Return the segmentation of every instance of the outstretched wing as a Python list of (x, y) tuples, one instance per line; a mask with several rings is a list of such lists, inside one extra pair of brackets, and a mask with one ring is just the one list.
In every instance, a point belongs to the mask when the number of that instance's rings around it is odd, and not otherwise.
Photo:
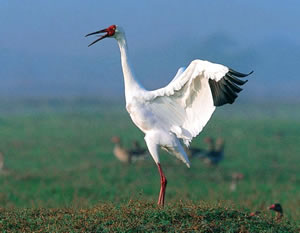
[(228, 103), (232, 104), (237, 97), (237, 95), (242, 89), (238, 87), (248, 82), (238, 79), (250, 75), (237, 72), (222, 65), (200, 60), (194, 60), (184, 71), (180, 70), (173, 80), (165, 87), (157, 90), (148, 92), (144, 97), (148, 107), (156, 118), (157, 127), (166, 128), (175, 134), (179, 138), (183, 140), (186, 145), (189, 145), (190, 141), (201, 132), (213, 113), (216, 107)]

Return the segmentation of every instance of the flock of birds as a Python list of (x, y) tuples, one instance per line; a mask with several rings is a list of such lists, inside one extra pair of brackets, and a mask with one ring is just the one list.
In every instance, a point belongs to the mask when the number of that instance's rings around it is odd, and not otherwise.
[[(218, 165), (224, 158), (224, 140), (221, 138), (219, 138), (215, 141), (212, 137), (208, 137), (203, 140), (208, 145), (206, 149), (195, 147), (184, 147), (185, 152), (190, 160), (196, 158), (203, 160), (204, 163), (208, 165)], [(134, 162), (143, 160), (148, 159), (150, 155), (147, 148), (141, 146), (138, 141), (134, 140), (131, 147), (125, 147), (121, 140), (119, 136), (113, 136), (111, 139), (112, 143), (114, 143), (113, 154), (120, 162), (128, 164)]]
[[(205, 164), (212, 165), (218, 165), (220, 161), (224, 158), (224, 138), (217, 138), (216, 143), (212, 137), (208, 137), (203, 140), (207, 143), (208, 147), (207, 149), (203, 149), (195, 147), (185, 147), (185, 151), (190, 159), (194, 158), (198, 158), (203, 160)], [(113, 153), (116, 158), (121, 162), (127, 164), (134, 162), (141, 161), (149, 158), (149, 154), (146, 148), (141, 147), (138, 141), (134, 140), (131, 147), (129, 148), (124, 147), (119, 136), (114, 136), (110, 139), (114, 144)], [(231, 178), (230, 191), (236, 191), (237, 185), (240, 181), (244, 179), (244, 173), (234, 172), (231, 174)], [(283, 209), (280, 203), (275, 203), (268, 207), (268, 209), (276, 213), (275, 220), (279, 221), (283, 218)], [(249, 217), (253, 217), (261, 215), (261, 211), (256, 211), (250, 213)]]
[(189, 159), (184, 147), (188, 147), (193, 138), (199, 134), (207, 123), (217, 107), (227, 104), (232, 104), (237, 97), (237, 94), (242, 90), (241, 86), (248, 82), (241, 79), (253, 73), (245, 74), (236, 71), (223, 65), (213, 63), (197, 59), (191, 62), (189, 66), (179, 68), (175, 76), (167, 86), (153, 91), (148, 91), (137, 81), (128, 58), (128, 48), (124, 30), (119, 26), (111, 24), (108, 28), (87, 34), (86, 36), (104, 34), (88, 45), (90, 46), (105, 38), (112, 38), (116, 40), (119, 46), (121, 55), (121, 62), (124, 78), (126, 108), (134, 124), (145, 134), (144, 138), (149, 152), (157, 166), (160, 177), (161, 186), (157, 204), (164, 207), (167, 180), (162, 169), (159, 156), (159, 146), (175, 156), (189, 167), (190, 167)]
[[(142, 160), (148, 157), (149, 157), (149, 155), (146, 149), (141, 148), (138, 142), (137, 141), (133, 141), (133, 146), (132, 146), (135, 151), (132, 155), (134, 156), (132, 157), (138, 156), (135, 158), (130, 158), (133, 160), (128, 160), (128, 152), (129, 151), (124, 148), (122, 148), (122, 145), (119, 137), (116, 136), (112, 138), (112, 142), (116, 144), (114, 149), (114, 153), (117, 158), (121, 161), (126, 163), (130, 163), (130, 161), (135, 161)], [(5, 164), (4, 156), (2, 152), (0, 152), (0, 176), (7, 176), (12, 174), (11, 170), (6, 167)], [(283, 215), (283, 209), (280, 203), (276, 203), (271, 205), (268, 209), (273, 211), (277, 213), (275, 219), (279, 221), (282, 219)], [(234, 173), (233, 172), (232, 177), (236, 177), (232, 180), (237, 180), (242, 179), (240, 178), (244, 176), (240, 173)], [(259, 216), (260, 212), (261, 211), (256, 211), (250, 213), (249, 217)], [(116, 151), (121, 150), (118, 152)]]
[[(208, 137), (203, 140), (208, 145), (207, 149), (203, 149), (195, 147), (185, 147), (185, 151), (190, 159), (197, 158), (202, 159), (205, 164), (212, 165), (218, 165), (220, 161), (224, 158), (224, 138), (219, 138), (215, 141), (212, 137)], [(120, 137), (114, 135), (111, 139), (112, 143), (114, 143), (113, 154), (119, 161), (123, 163), (128, 164), (148, 159), (150, 155), (149, 154), (146, 148), (141, 147), (138, 141), (134, 140), (130, 148), (126, 148), (122, 143)], [(234, 172), (231, 175), (230, 191), (236, 191), (238, 183), (244, 179), (244, 173)], [(276, 213), (275, 220), (279, 221), (283, 218), (283, 209), (280, 203), (275, 203), (268, 207), (268, 209)], [(253, 217), (261, 215), (261, 211), (256, 211), (250, 213), (249, 217)]]

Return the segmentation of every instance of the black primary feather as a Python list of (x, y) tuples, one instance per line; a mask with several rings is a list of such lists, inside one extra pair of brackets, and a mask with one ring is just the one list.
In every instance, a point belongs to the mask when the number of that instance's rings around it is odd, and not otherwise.
[(228, 103), (232, 104), (238, 96), (237, 93), (238, 93), (243, 90), (239, 86), (243, 85), (249, 80), (242, 80), (238, 78), (241, 78), (246, 77), (251, 74), (253, 73), (253, 71), (248, 74), (244, 74), (230, 69), (229, 70), (222, 79), (220, 79), (217, 83), (215, 80), (209, 79), (209, 83), (214, 103), (214, 106), (218, 107)]

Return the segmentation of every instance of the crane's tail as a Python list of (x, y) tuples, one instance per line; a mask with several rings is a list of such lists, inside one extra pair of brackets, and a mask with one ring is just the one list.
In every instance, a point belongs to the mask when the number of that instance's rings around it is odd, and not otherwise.
[(180, 143), (178, 139), (178, 145), (176, 147), (172, 148), (164, 148), (162, 149), (166, 149), (169, 153), (174, 155), (180, 160), (184, 163), (185, 163), (188, 168), (190, 168), (190, 162), (186, 153), (184, 150), (183, 146)]

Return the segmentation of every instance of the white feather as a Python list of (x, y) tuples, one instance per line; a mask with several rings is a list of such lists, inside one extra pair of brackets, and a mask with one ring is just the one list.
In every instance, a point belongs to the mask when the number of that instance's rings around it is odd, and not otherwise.
[(189, 145), (190, 141), (201, 132), (213, 113), (215, 108), (208, 80), (209, 78), (218, 81), (228, 72), (228, 68), (222, 65), (216, 64), (207, 61), (195, 60), (190, 64), (185, 71), (178, 75), (165, 87), (154, 91), (146, 92), (143, 101), (148, 102), (150, 110), (156, 115), (158, 121), (163, 122), (164, 128), (168, 128), (169, 131), (175, 133), (177, 137), (183, 140), (186, 145)]

